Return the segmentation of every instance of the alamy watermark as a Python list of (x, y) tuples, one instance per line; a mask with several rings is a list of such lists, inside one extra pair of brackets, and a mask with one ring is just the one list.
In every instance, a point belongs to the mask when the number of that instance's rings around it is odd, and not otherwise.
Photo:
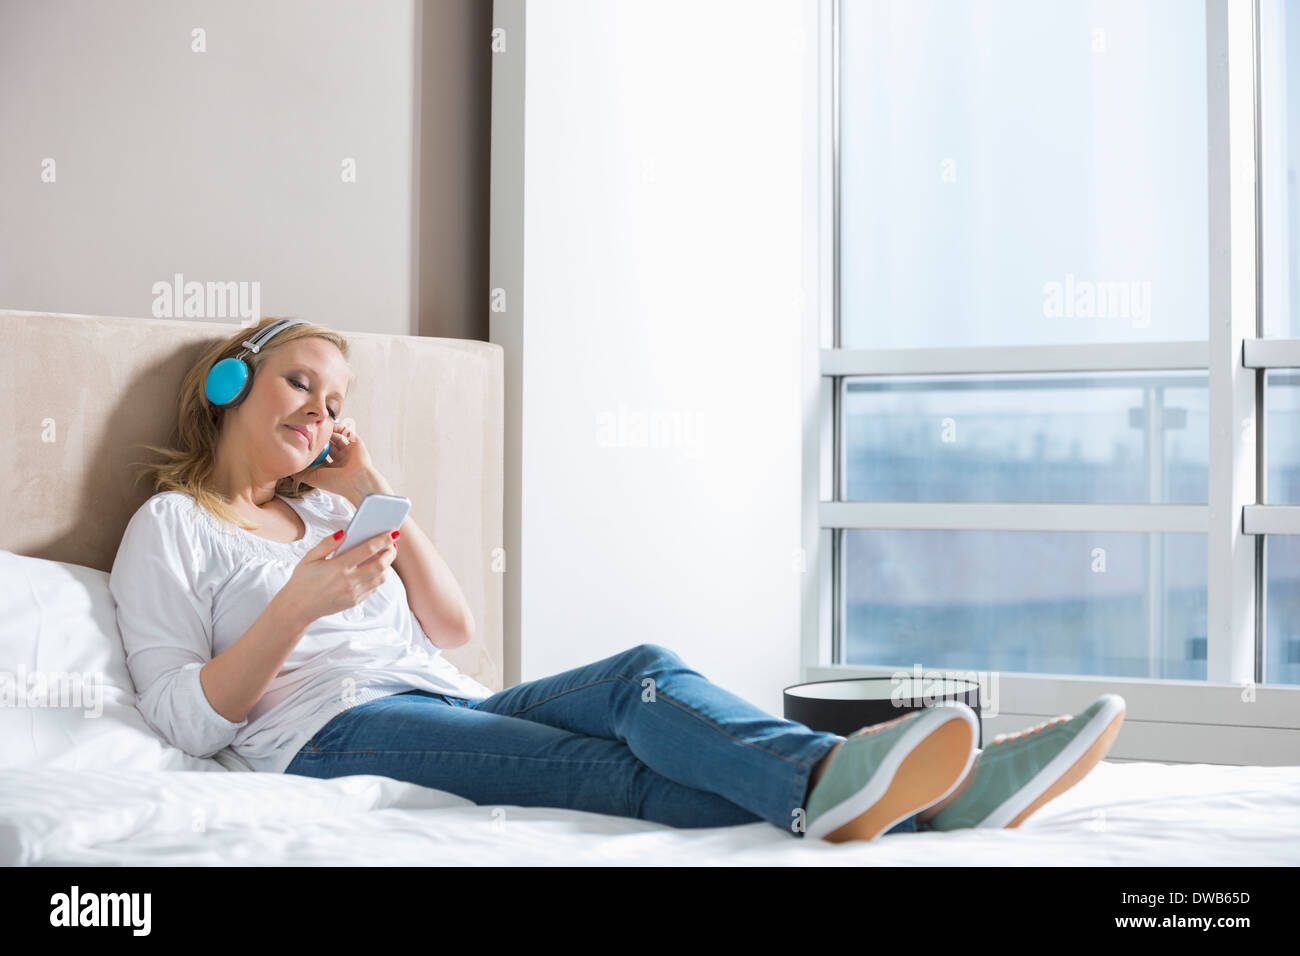
[(959, 699), (965, 702), (967, 693), (973, 689), (977, 690), (980, 718), (998, 716), (998, 671), (924, 669), (921, 664), (915, 663), (911, 672), (899, 669), (890, 675), (891, 701), (895, 707), (927, 707), (948, 699)]
[(1094, 281), (1077, 279), (1073, 273), (1068, 273), (1064, 282), (1050, 281), (1043, 285), (1043, 315), (1048, 318), (1131, 319), (1134, 328), (1146, 328), (1151, 322), (1151, 281), (1114, 280)]
[(603, 448), (647, 447), (656, 449), (679, 448), (693, 452), (699, 451), (707, 442), (705, 417), (701, 411), (648, 411), (630, 407), (620, 403), (615, 411), (603, 410), (595, 416), (596, 446)]
[(260, 317), (260, 281), (238, 281), (210, 282), (185, 281), (183, 273), (175, 273), (171, 282), (157, 281), (151, 287), (153, 298), (151, 312), (154, 318), (194, 318), (217, 319), (236, 318), (255, 323)]
[(130, 927), (134, 936), (148, 936), (151, 931), (151, 892), (94, 893), (81, 891), (75, 883), (67, 893), (56, 893), (51, 898), (50, 925), (56, 927)]
[(0, 671), (0, 707), (49, 708), (79, 708), (85, 711), (83, 718), (101, 716), (103, 711), (103, 675), (99, 672), (30, 671), (21, 664), (17, 671)]

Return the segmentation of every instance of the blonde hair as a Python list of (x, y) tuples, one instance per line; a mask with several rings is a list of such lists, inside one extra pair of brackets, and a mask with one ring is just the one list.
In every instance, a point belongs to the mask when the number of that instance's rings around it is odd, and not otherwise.
[[(207, 376), (212, 367), (223, 358), (236, 357), (246, 348), (242, 343), (282, 316), (264, 316), (255, 327), (242, 328), (227, 339), (210, 347), (187, 372), (181, 384), (178, 397), (176, 430), (170, 446), (137, 445), (162, 455), (166, 460), (154, 463), (132, 461), (143, 469), (136, 479), (149, 475), (155, 493), (177, 491), (190, 495), (196, 503), (218, 518), (251, 532), (256, 529), (231, 507), (226, 496), (209, 488), (207, 484), (215, 467), (215, 455), (225, 409), (214, 405), (206, 399), (205, 388)], [(313, 324), (295, 324), (279, 331), (256, 353), (251, 352), (243, 357), (255, 376), (266, 355), (289, 342), (308, 337), (319, 337), (333, 343), (347, 360), (349, 353), (347, 339), (325, 326)], [(277, 482), (275, 493), (290, 498), (300, 498), (315, 487), (288, 475)]]

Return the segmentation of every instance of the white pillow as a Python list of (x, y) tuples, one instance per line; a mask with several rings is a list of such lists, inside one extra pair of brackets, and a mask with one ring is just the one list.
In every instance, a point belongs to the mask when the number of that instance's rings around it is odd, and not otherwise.
[(217, 759), (191, 756), (166, 742), (148, 726), (135, 706), (136, 691), (127, 668), (107, 573), (79, 565), (35, 558), (0, 550), (0, 768), (57, 767), (99, 769), (227, 770)]

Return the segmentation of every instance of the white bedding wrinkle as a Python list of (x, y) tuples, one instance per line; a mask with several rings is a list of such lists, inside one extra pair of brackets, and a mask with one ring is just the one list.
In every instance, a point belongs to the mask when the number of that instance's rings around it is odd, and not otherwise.
[(217, 520), (186, 494), (170, 491), (156, 494), (143, 504), (128, 523), (109, 578), (128, 667), (137, 692), (137, 706), (147, 723), (168, 742), (195, 757), (210, 757), (226, 750), (253, 770), (282, 773), (305, 742), (335, 715), (366, 701), (414, 688), (481, 700), (493, 691), (455, 668), (428, 639), (410, 609), (400, 575), (393, 574), (359, 606), (319, 618), (308, 629), (251, 713), (241, 722), (230, 722), (213, 708), (204, 695), (198, 675), (202, 665), (238, 641), (288, 580), (301, 557), (325, 537), (346, 526), (355, 511), (344, 497), (317, 488), (299, 500), (281, 496), (302, 518), (308, 533), (299, 541), (279, 544)]
[(1102, 762), (1083, 780), (1014, 829), (975, 829), (886, 835), (874, 841), (838, 844), (800, 839), (764, 822), (728, 827), (680, 829), (647, 821), (558, 808), (477, 805), (451, 793), (373, 774), (320, 779), (294, 775), (163, 770), (0, 769), (0, 865), (80, 866), (491, 865), (697, 865), (964, 866), (1294, 866), (1300, 863), (1300, 768)]

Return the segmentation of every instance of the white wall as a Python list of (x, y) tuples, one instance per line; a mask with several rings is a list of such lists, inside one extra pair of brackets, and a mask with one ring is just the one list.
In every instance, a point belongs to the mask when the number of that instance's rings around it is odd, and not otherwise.
[[(519, 370), (507, 393), (507, 429), (517, 428), (518, 454), (507, 439), (507, 497), (518, 496), (521, 542), (508, 542), (507, 602), (517, 600), (520, 678), (528, 680), (592, 661), (645, 641), (669, 646), (708, 678), (779, 715), (782, 686), (799, 681), (800, 581), (793, 555), (800, 545), (802, 204), (801, 3), (745, 0), (534, 0), (525, 5), (497, 0), (495, 24), (510, 24), (512, 47), (494, 60), (493, 285), (505, 288), (509, 308), (492, 319), (492, 341), (505, 345)], [(615, 421), (659, 413), (683, 428), (662, 447), (636, 447), (637, 436), (602, 433), (602, 415)], [(524, 90), (511, 86), (503, 56), (523, 56)], [(516, 164), (522, 163), (522, 201), (508, 188)], [(522, 266), (510, 249), (521, 231)]]
[[(263, 314), (295, 313), (345, 330), (413, 334), (412, 268), (413, 112), (415, 48), (414, 0), (362, 3), (341, 0), (300, 0), (176, 3), (159, 0), (4, 0), (0, 8), (0, 222), (0, 308), (149, 317), (155, 281), (171, 281), (176, 271), (195, 282), (259, 282)], [(357, 182), (344, 184), (339, 173), (345, 156), (356, 159)], [(206, 53), (191, 51), (193, 29), (206, 30)], [(54, 158), (57, 181), (41, 182), (42, 162)]]

